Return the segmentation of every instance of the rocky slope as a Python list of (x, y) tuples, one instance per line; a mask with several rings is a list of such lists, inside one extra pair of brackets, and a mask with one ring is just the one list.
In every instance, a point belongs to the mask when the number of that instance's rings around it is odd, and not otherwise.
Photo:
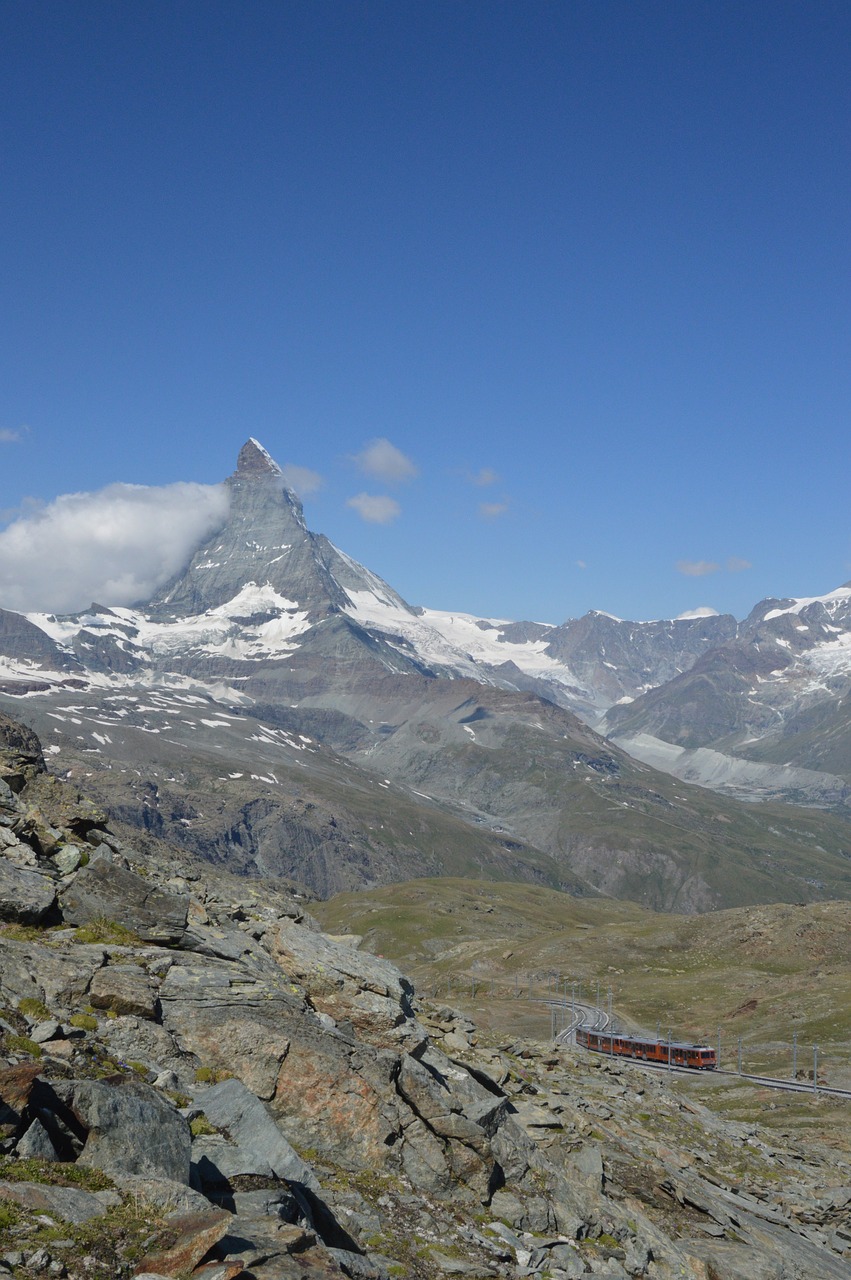
[(655, 1076), (521, 1043), (483, 1044), (463, 1014), (420, 1000), (411, 984), (392, 964), (318, 932), (300, 900), (278, 883), (240, 880), (147, 837), (144, 851), (114, 836), (96, 805), (46, 772), (38, 739), (5, 718), (0, 723), (0, 1101), (0, 1269), (22, 1277), (202, 1277), (206, 1280), (469, 1276), (474, 1277), (737, 1277), (846, 1276), (849, 1268), (848, 1157), (768, 1142), (755, 1126), (724, 1123)]

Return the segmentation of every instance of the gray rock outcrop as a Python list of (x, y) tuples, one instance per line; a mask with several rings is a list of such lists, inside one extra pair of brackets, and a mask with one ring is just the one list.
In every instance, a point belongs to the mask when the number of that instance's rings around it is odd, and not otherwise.
[[(451, 1274), (512, 1280), (593, 1276), (701, 1280), (709, 1277), (847, 1276), (851, 1258), (848, 1170), (837, 1153), (803, 1154), (792, 1146), (771, 1146), (748, 1126), (748, 1164), (741, 1166), (742, 1129), (630, 1064), (584, 1061), (568, 1050), (485, 1042), (469, 1020), (446, 1005), (427, 1005), (393, 964), (323, 935), (286, 890), (270, 885), (261, 893), (224, 873), (186, 863), (178, 877), (172, 852), (149, 842), (144, 855), (87, 818), (79, 799), (48, 790), (43, 822), (22, 822), (0, 859), (59, 890), (57, 927), (7, 925), (0, 937), (0, 1144), (5, 1161), (0, 1196), (14, 1233), (0, 1245), (0, 1263), (14, 1274), (85, 1274), (92, 1280), (130, 1280), (126, 1231), (145, 1246), (135, 1276), (191, 1274), (198, 1280), (321, 1280), (326, 1277), (427, 1280)], [(28, 788), (39, 773), (31, 754), (21, 789), (0, 798), (13, 822), (29, 815)], [(85, 857), (76, 870), (63, 871), (45, 831), (50, 826), (60, 849), (72, 842), (63, 812)], [(89, 1263), (80, 1264), (76, 1230), (103, 1231)], [(662, 1135), (636, 1115), (637, 1098)]]

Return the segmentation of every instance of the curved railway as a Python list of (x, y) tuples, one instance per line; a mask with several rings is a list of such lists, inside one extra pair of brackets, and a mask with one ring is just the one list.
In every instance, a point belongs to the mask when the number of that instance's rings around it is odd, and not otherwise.
[[(668, 1061), (669, 1041), (619, 1035), (614, 1030), (615, 1022), (605, 1010), (595, 1005), (576, 1002), (570, 1006), (570, 1021), (554, 1038), (557, 1045), (577, 1044), (576, 1031), (604, 1033), (587, 1039), (598, 1039), (606, 1048), (595, 1047), (592, 1051), (624, 1060), (638, 1067), (656, 1071), (663, 1070), (686, 1076), (705, 1075), (710, 1069), (713, 1076), (742, 1080), (763, 1087), (811, 1095), (815, 1094), (850, 1099), (851, 1091), (820, 1084), (745, 1073), (718, 1067), (712, 1051), (712, 1066), (685, 1065), (675, 1060), (674, 1051), (699, 1047), (670, 1042), (672, 1060)], [(611, 1052), (619, 1040), (637, 1045), (655, 1044), (661, 1052), (655, 1058), (635, 1056), (630, 1052)], [(555, 1009), (564, 1009), (564, 1003), (547, 999), (546, 1003)], [(590, 1048), (580, 1043), (578, 1047)]]

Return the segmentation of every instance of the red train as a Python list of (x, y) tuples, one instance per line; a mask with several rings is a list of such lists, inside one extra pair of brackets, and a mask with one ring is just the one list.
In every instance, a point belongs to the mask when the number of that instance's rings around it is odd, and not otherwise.
[(705, 1070), (713, 1069), (717, 1066), (715, 1049), (704, 1045), (642, 1039), (579, 1027), (574, 1035), (577, 1044), (590, 1050), (640, 1061), (667, 1065), (669, 1061), (673, 1065)]

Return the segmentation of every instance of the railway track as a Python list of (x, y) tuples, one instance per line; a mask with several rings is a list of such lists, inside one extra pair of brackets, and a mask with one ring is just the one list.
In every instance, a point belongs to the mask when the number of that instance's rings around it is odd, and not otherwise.
[[(744, 1081), (764, 1087), (809, 1095), (819, 1095), (851, 1099), (851, 1090), (769, 1076), (763, 1076), (716, 1067), (709, 1073), (703, 1070), (673, 1064), (646, 1062), (636, 1058), (628, 1057), (620, 1059), (640, 1068), (656, 1072), (661, 1071), (692, 1077), (706, 1078), (710, 1073), (713, 1078), (721, 1077)], [(577, 1002), (571, 1009), (571, 1020), (555, 1037), (555, 1044), (575, 1044), (575, 1031), (581, 1027), (597, 1031), (608, 1029), (610, 1021), (608, 1013), (598, 1006)], [(555, 1008), (564, 1008), (563, 1002), (548, 1000), (543, 1002)]]

